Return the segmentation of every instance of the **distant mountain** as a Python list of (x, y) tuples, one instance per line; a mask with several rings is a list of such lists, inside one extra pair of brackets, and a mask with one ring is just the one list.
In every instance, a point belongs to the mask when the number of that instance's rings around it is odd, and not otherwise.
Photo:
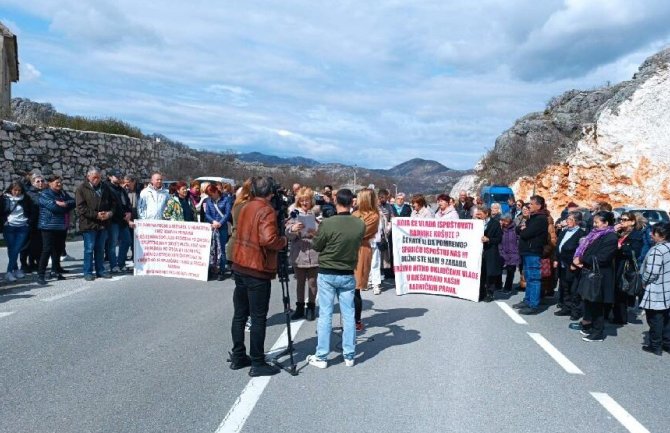
[(236, 154), (235, 158), (241, 161), (252, 163), (254, 162), (266, 165), (290, 165), (295, 166), (295, 165), (307, 167), (314, 167), (320, 165), (319, 162), (312, 159), (301, 157), (280, 157), (272, 155), (268, 155), (258, 152), (251, 152)]
[(407, 193), (414, 193), (437, 194), (450, 191), (453, 186), (464, 176), (472, 173), (472, 170), (457, 170), (449, 168), (438, 162), (433, 160), (427, 160), (419, 158), (415, 158), (397, 165), (387, 170), (373, 170), (382, 175), (392, 178), (397, 186), (398, 190)]

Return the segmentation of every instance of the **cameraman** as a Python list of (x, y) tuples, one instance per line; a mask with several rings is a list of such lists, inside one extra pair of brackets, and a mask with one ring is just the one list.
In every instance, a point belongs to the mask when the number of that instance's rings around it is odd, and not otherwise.
[(335, 205), (333, 202), (332, 193), (333, 189), (331, 185), (325, 185), (323, 191), (323, 195), (316, 195), (316, 204), (320, 207), (320, 211), (323, 218), (327, 218), (332, 216), (337, 213)]
[[(287, 245), (287, 237), (280, 236), (275, 211), (270, 203), (276, 187), (272, 177), (252, 177), (251, 182), (251, 199), (241, 209), (237, 220), (235, 241), (233, 245), (232, 266), (235, 282), (233, 299), (234, 311), (231, 330), (233, 343), (230, 368), (235, 370), (250, 366), (249, 376), (270, 376), (278, 373), (279, 369), (265, 362), (264, 343), (266, 331), (266, 322), (270, 297), (271, 280), (275, 278), (277, 272), (278, 252)], [(247, 356), (244, 342), (245, 338), (245, 324), (251, 315), (251, 320), (249, 357)]]

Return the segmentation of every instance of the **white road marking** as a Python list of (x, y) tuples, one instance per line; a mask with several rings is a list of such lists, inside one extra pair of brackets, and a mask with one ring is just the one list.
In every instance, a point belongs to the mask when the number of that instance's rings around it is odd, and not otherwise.
[(506, 303), (501, 301), (496, 301), (496, 303), (514, 322), (518, 324), (527, 325), (528, 323), (511, 307)]
[(631, 433), (651, 433), (641, 424), (629, 413), (611, 397), (607, 393), (590, 392), (591, 395), (615, 418)]
[(43, 302), (50, 302), (54, 301), (73, 295), (89, 289), (90, 287), (86, 286), (56, 295), (42, 299), (39, 299)]
[[(245, 423), (270, 380), (272, 376), (265, 376), (263, 377), (253, 377), (236, 400), (226, 416), (217, 429), (215, 433), (236, 433), (241, 431)], [(288, 334), (286, 327), (283, 332), (270, 350), (270, 353), (277, 352), (286, 347)], [(297, 333), (304, 322), (304, 319), (291, 325), (291, 333), (295, 339)]]
[(0, 312), (0, 318), (6, 317), (11, 315), (15, 313), (13, 311), (11, 312)]
[(573, 374), (584, 375), (584, 373), (573, 363), (555, 347), (545, 338), (541, 334), (528, 332), (528, 335), (535, 340), (536, 343), (542, 347), (567, 373)]

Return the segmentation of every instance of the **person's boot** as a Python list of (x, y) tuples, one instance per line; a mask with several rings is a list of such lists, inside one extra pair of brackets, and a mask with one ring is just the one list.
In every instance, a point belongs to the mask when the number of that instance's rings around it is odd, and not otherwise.
[(290, 320), (296, 320), (301, 319), (305, 317), (305, 313), (304, 309), (305, 305), (304, 302), (297, 302), (296, 305), (296, 309), (292, 315)]
[(307, 305), (305, 316), (306, 320), (310, 321), (314, 321), (316, 317), (315, 308), (315, 303), (311, 302), (308, 302)]

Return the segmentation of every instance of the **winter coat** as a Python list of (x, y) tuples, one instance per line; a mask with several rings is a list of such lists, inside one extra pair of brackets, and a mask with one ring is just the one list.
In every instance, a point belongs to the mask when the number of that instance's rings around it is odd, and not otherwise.
[[(318, 252), (313, 247), (312, 242), (312, 238), (302, 236), (301, 231), (295, 232), (292, 231), (292, 227), (300, 221), (297, 218), (286, 221), (286, 234), (290, 242), (290, 248), (289, 259), (293, 266), (299, 268), (309, 268), (318, 267)], [(301, 215), (311, 215), (315, 216), (314, 212), (311, 210), (306, 211), (301, 208), (296, 208), (300, 216)]]
[(577, 227), (576, 231), (565, 243), (561, 248), (561, 244), (568, 232), (568, 230), (564, 228), (560, 233), (558, 237), (553, 260), (559, 262), (562, 267), (568, 267), (572, 264), (579, 242), (586, 234), (584, 230), (578, 227)]
[(521, 264), (521, 260), (519, 255), (518, 244), (519, 238), (516, 232), (516, 228), (512, 222), (508, 227), (502, 229), (503, 234), (501, 243), (499, 245), (499, 252), (505, 266), (517, 266)]
[(106, 187), (110, 190), (114, 199), (115, 207), (112, 211), (113, 211), (112, 223), (128, 226), (128, 223), (125, 219), (125, 214), (130, 212), (132, 217), (132, 206), (127, 191), (122, 187), (109, 182), (105, 182)]
[[(75, 200), (64, 191), (57, 192), (50, 188), (47, 188), (40, 193), (39, 198), (39, 217), (38, 228), (41, 230), (67, 230), (66, 217), (69, 212), (75, 208)], [(66, 207), (57, 206), (56, 201), (62, 201), (66, 203)]]
[(26, 194), (30, 197), (31, 201), (31, 208), (29, 226), (30, 224), (31, 229), (37, 229), (39, 221), (40, 210), (39, 199), (40, 194), (41, 190), (31, 185), (26, 188)]
[[(184, 212), (182, 202), (176, 194), (169, 199), (163, 212), (163, 219), (173, 221), (185, 221)], [(192, 202), (192, 201), (187, 198), (186, 203), (190, 208), (194, 219), (188, 221), (197, 221), (197, 215), (195, 207)]]
[(417, 211), (416, 210), (412, 210), (411, 214), (411, 218), (434, 218), (434, 216), (430, 208), (426, 206), (421, 208)]
[[(623, 283), (623, 274), (627, 263), (632, 266), (637, 263), (637, 259), (643, 246), (643, 242), (644, 230), (632, 230), (623, 240), (619, 240), (621, 245), (618, 249), (615, 258), (615, 265), (616, 287), (618, 291), (621, 288)], [(638, 264), (638, 270), (640, 267)]]
[(520, 237), (519, 246), (519, 252), (521, 256), (528, 255), (533, 255), (542, 256), (548, 240), (548, 229), (549, 223), (546, 215), (542, 212), (531, 214), (527, 221), (516, 227), (516, 230)]
[(503, 238), (503, 232), (498, 220), (492, 217), (485, 225), (484, 235), (489, 239), (488, 242), (483, 243), (483, 247), (482, 264), (485, 264), (487, 277), (502, 275), (503, 260), (499, 252), (499, 246)]
[(111, 224), (112, 219), (100, 220), (98, 217), (98, 212), (112, 212), (111, 218), (115, 217), (113, 211), (116, 207), (116, 202), (112, 193), (104, 184), (100, 184), (99, 191), (94, 190), (90, 182), (86, 181), (79, 186), (75, 192), (76, 204), (77, 212), (79, 216), (79, 230), (83, 232), (90, 231), (97, 231), (105, 229)]
[[(29, 226), (32, 219), (32, 214), (33, 206), (32, 201), (29, 195), (25, 193), (19, 197), (15, 197), (8, 193), (3, 195), (0, 199), (0, 226), (8, 225)], [(11, 216), (13, 212), (18, 218), (18, 220)]]
[(410, 217), (412, 214), (412, 208), (406, 203), (404, 203), (400, 209), (400, 211), (394, 204), (392, 207), (393, 217)]
[(642, 247), (637, 258), (639, 268), (642, 268), (642, 264), (647, 254), (650, 249), (654, 244), (654, 242), (651, 237), (651, 226), (647, 224), (642, 230), (643, 234), (642, 235)]
[(644, 294), (640, 303), (641, 308), (653, 310), (665, 310), (670, 309), (670, 243), (665, 242), (654, 245), (649, 251), (644, 261), (642, 271), (642, 282), (645, 288)]
[(286, 238), (280, 235), (277, 225), (277, 218), (273, 208), (264, 198), (253, 198), (242, 207), (239, 214), (239, 219), (236, 223), (237, 228), (232, 258), (233, 264), (233, 271), (259, 279), (270, 280), (276, 277), (278, 266), (278, 251), (284, 248), (287, 242)]
[(584, 265), (581, 275), (583, 276), (587, 273), (583, 271), (592, 269), (594, 258), (597, 262), (602, 276), (601, 285), (602, 292), (601, 298), (595, 302), (610, 303), (614, 303), (615, 287), (615, 276), (614, 259), (618, 249), (618, 237), (616, 233), (612, 232), (604, 235), (593, 242), (585, 251), (582, 257), (581, 261)]
[(233, 199), (231, 195), (225, 194), (219, 200), (215, 202), (212, 198), (208, 197), (204, 202), (205, 212), (205, 221), (208, 223), (218, 222), (223, 226), (222, 229), (227, 230), (227, 223), (232, 221), (232, 217), (231, 213), (232, 209)]

